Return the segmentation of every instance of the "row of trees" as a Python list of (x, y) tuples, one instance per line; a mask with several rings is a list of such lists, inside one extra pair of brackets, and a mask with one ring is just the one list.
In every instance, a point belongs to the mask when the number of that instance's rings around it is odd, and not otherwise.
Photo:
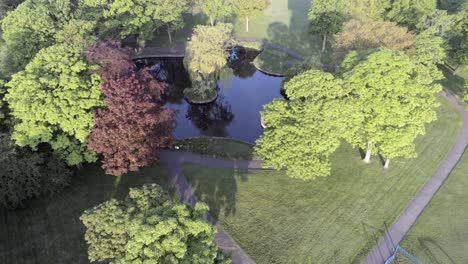
[(367, 150), (364, 161), (369, 162), (372, 153), (378, 153), (387, 159), (384, 167), (388, 168), (390, 160), (399, 157), (411, 158), (416, 156), (414, 141), (416, 137), (425, 133), (425, 124), (437, 119), (434, 109), (438, 104), (435, 95), (441, 89), (440, 85), (433, 83), (434, 79), (427, 75), (421, 65), (402, 52), (382, 48), (363, 52), (351, 52), (343, 63), (337, 76), (314, 69), (306, 70), (284, 83), (284, 89), (288, 100), (276, 100), (265, 107), (262, 117), (267, 127), (263, 135), (257, 142), (257, 151), (264, 160), (266, 166), (280, 169), (286, 166), (288, 175), (293, 178), (306, 179), (329, 175), (331, 167), (329, 159), (343, 141)]

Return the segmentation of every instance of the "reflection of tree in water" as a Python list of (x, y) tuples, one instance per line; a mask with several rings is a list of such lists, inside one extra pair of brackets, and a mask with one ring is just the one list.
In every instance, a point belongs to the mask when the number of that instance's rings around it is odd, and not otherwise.
[(256, 73), (256, 69), (252, 62), (253, 62), (258, 53), (257, 51), (250, 49), (241, 48), (236, 46), (230, 51), (236, 54), (236, 59), (228, 60), (228, 66), (233, 69), (234, 75), (244, 79), (251, 77)]
[(179, 58), (155, 58), (151, 59), (145, 59), (136, 61), (138, 68), (148, 67), (153, 77), (159, 81), (167, 84), (167, 87), (163, 96), (163, 100), (170, 103), (177, 104), (182, 104), (184, 100), (184, 96), (183, 91), (186, 87), (190, 87), (190, 79), (188, 74), (183, 64), (183, 59)]
[(223, 137), (227, 135), (226, 128), (234, 119), (234, 115), (231, 111), (231, 107), (228, 103), (224, 101), (224, 97), (220, 95), (216, 101), (212, 103), (208, 104), (198, 105), (193, 104), (189, 105), (186, 116), (186, 118), (192, 121), (193, 125), (202, 130), (204, 135), (209, 136), (216, 136)]

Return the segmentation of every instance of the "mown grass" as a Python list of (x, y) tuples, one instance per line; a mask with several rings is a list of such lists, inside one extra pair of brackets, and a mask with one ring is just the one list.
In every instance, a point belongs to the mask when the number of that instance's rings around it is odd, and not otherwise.
[(215, 158), (229, 159), (236, 160), (250, 160), (254, 158), (254, 155), (252, 146), (246, 143), (237, 140), (225, 138), (200, 137), (198, 138), (190, 138), (179, 140), (177, 141), (176, 145), (180, 150), (185, 151), (191, 152), (197, 154), (209, 156)]
[(298, 64), (302, 62), (301, 61), (283, 52), (270, 48), (266, 48), (256, 57), (253, 63), (257, 69), (267, 74), (284, 76), (290, 68)]
[(419, 154), (418, 159), (394, 161), (389, 171), (383, 171), (381, 161), (377, 156), (369, 166), (362, 162), (358, 151), (344, 144), (332, 158), (333, 166), (331, 176), (310, 181), (295, 180), (287, 177), (284, 172), (266, 171), (241, 171), (206, 168), (191, 164), (184, 164), (184, 172), (198, 196), (209, 204), (213, 214), (225, 229), (257, 263), (362, 263), (368, 253), (421, 187), (431, 176), (453, 145), (461, 127), (461, 120), (459, 115), (445, 99), (441, 99), (442, 105), (438, 110), (439, 120), (428, 126), (428, 134), (417, 139), (417, 150)]
[(401, 244), (402, 247), (417, 258), (423, 263), (445, 263), (449, 264), (458, 263), (468, 263), (468, 182), (468, 152), (466, 152), (457, 166), (436, 195), (417, 221)]
[(59, 194), (49, 197), (40, 197), (29, 202), (24, 209), (13, 211), (0, 211), (0, 263), (11, 264), (39, 264), (62, 263), (89, 263), (87, 256), (87, 246), (84, 239), (85, 229), (79, 219), (84, 210), (92, 207), (111, 198), (124, 198), (127, 194), (130, 187), (138, 187), (148, 183), (156, 183), (167, 188), (168, 186), (165, 170), (159, 166), (155, 166), (143, 170), (138, 173), (131, 173), (118, 178), (113, 176), (105, 175), (97, 165), (90, 165), (79, 171), (73, 179), (71, 186)]

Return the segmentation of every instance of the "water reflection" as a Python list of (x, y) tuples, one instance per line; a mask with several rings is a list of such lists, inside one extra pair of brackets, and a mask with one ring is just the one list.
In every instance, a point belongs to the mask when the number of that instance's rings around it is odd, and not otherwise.
[(199, 105), (189, 104), (186, 116), (187, 119), (191, 121), (193, 125), (201, 131), (202, 135), (209, 136), (226, 137), (228, 134), (226, 128), (234, 119), (234, 115), (231, 110), (231, 106), (225, 101), (224, 96), (221, 95), (215, 102), (209, 104)]
[[(230, 67), (221, 72), (217, 83), (218, 97), (215, 102), (203, 105), (191, 105), (184, 99), (183, 90), (190, 85), (188, 75), (183, 67), (183, 62), (179, 59), (162, 59), (163, 67), (174, 67), (167, 71), (167, 77), (170, 82), (165, 97), (166, 107), (177, 111), (177, 125), (174, 134), (177, 139), (200, 136), (213, 136), (234, 138), (252, 143), (263, 133), (260, 124), (260, 111), (263, 110), (263, 105), (267, 104), (276, 98), (282, 98), (280, 91), (282, 78), (268, 76), (256, 70), (251, 63), (257, 53), (244, 53), (240, 50), (237, 54), (241, 61), (237, 60), (227, 63)], [(147, 65), (154, 65), (154, 61)], [(156, 76), (162, 76), (155, 72)]]

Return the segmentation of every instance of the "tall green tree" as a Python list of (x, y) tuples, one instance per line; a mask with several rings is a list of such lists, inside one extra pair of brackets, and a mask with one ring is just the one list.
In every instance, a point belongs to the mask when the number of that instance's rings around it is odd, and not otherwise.
[(207, 26), (198, 26), (194, 29), (194, 33), (192, 39), (188, 44), (186, 50), (186, 55), (184, 59), (184, 62), (191, 76), (193, 88), (191, 89), (186, 89), (185, 93), (194, 94), (198, 94), (201, 100), (208, 97), (212, 97), (212, 93), (216, 93), (213, 86), (216, 81), (216, 76), (219, 70), (226, 65), (227, 61), (228, 53), (225, 46), (231, 41), (232, 35), (232, 25), (230, 24), (218, 23), (215, 27)]
[(323, 36), (322, 52), (324, 52), (326, 47), (327, 39), (328, 34), (335, 34), (341, 31), (343, 24), (345, 20), (344, 11), (345, 7), (343, 1), (335, 1), (329, 0), (323, 1), (313, 0), (311, 4), (310, 10), (308, 14), (308, 18), (310, 23), (310, 27), (311, 33), (318, 34), (322, 34)]
[(232, 5), (231, 0), (195, 0), (195, 3), (198, 8), (205, 14), (209, 17), (211, 26), (214, 26), (217, 20), (229, 17), (233, 15), (233, 9)]
[(435, 83), (425, 74), (421, 74), (419, 65), (415, 63), (406, 55), (399, 51), (382, 48), (376, 51), (361, 55), (357, 52), (352, 52), (343, 63), (343, 70), (341, 74), (345, 81), (352, 89), (351, 93), (360, 109), (359, 113), (363, 119), (362, 125), (353, 138), (348, 139), (351, 143), (368, 150), (364, 162), (370, 162), (371, 152), (375, 151), (387, 157), (387, 168), (390, 158), (400, 157), (412, 157), (416, 156), (414, 141), (417, 136), (425, 134), (425, 124), (437, 119), (434, 108), (438, 106), (435, 94), (441, 90), (441, 86)]
[(70, 17), (73, 10), (71, 0), (28, 0), (18, 6), (15, 10), (11, 12), (3, 19), (2, 24), (3, 38), (13, 59), (12, 61), (17, 69), (23, 68), (35, 55), (38, 51), (53, 44), (55, 33), (61, 29), (66, 23)]
[(246, 26), (246, 30), (248, 33), (249, 29), (249, 20), (254, 17), (261, 15), (262, 11), (267, 7), (267, 2), (264, 0), (231, 0), (232, 2), (232, 7), (235, 15), (236, 15), (245, 19)]
[(263, 122), (266, 127), (263, 136), (256, 141), (256, 151), (264, 161), (264, 166), (279, 169), (287, 167), (287, 176), (304, 180), (308, 180), (329, 175), (331, 168), (329, 157), (340, 145), (343, 138), (349, 138), (360, 122), (360, 116), (353, 114), (357, 111), (351, 97), (348, 96), (349, 90), (340, 79), (335, 79), (332, 74), (312, 69), (295, 76), (284, 84), (284, 90), (288, 100), (277, 99), (265, 106), (261, 114)]
[(218, 249), (214, 243), (216, 228), (205, 221), (204, 217), (208, 210), (207, 204), (197, 203), (193, 209), (187, 205), (173, 200), (159, 185), (152, 185), (145, 185), (141, 188), (131, 188), (128, 197), (123, 201), (112, 199), (84, 212), (80, 219), (86, 227), (85, 238), (89, 246), (88, 255), (91, 261), (102, 261), (114, 263), (217, 263)]
[(41, 50), (31, 62), (27, 65), (25, 70), (13, 75), (11, 81), (7, 84), (8, 92), (5, 98), (9, 105), (12, 117), (19, 121), (14, 126), (12, 137), (19, 146), (28, 146), (34, 149), (41, 143), (49, 143), (55, 151), (70, 165), (74, 165), (84, 162), (92, 162), (97, 159), (94, 152), (87, 149), (86, 140), (94, 124), (94, 116), (97, 108), (103, 106), (103, 102), (100, 90), (100, 76), (88, 73), (96, 68), (89, 65), (84, 59), (80, 48), (63, 44), (58, 44)]
[(437, 6), (437, 0), (394, 0), (386, 16), (390, 20), (399, 24), (407, 26), (411, 29), (413, 29), (423, 20), (426, 15), (430, 14), (436, 10)]

